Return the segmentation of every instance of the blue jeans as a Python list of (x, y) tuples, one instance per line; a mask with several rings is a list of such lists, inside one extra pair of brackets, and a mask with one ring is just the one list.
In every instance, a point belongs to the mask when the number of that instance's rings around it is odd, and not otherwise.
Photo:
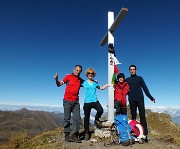
[[(81, 119), (80, 114), (80, 106), (79, 101), (73, 101), (75, 102), (69, 101), (68, 101), (64, 99), (63, 101), (64, 113), (64, 133), (70, 133), (70, 135), (72, 135), (78, 133), (79, 133), (80, 123)], [(73, 114), (72, 119), (72, 128), (71, 126), (70, 119), (71, 121), (71, 113)]]

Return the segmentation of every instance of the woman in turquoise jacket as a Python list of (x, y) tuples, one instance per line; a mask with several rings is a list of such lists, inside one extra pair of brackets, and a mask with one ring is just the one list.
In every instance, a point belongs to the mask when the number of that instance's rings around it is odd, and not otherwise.
[(96, 110), (97, 112), (95, 118), (95, 124), (97, 127), (101, 124), (99, 120), (99, 119), (103, 113), (103, 109), (101, 105), (98, 100), (96, 93), (96, 88), (102, 90), (103, 90), (108, 87), (108, 84), (101, 86), (96, 82), (92, 79), (95, 77), (96, 73), (94, 69), (92, 68), (88, 68), (85, 73), (88, 79), (83, 82), (82, 86), (84, 87), (85, 91), (85, 100), (83, 108), (84, 110), (84, 125), (85, 135), (84, 139), (87, 140), (89, 139), (89, 125), (90, 113), (92, 108)]

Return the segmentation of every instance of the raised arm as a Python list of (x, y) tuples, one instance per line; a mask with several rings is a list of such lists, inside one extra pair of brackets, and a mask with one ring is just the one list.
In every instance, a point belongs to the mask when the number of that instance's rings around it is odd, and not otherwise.
[(63, 82), (59, 82), (58, 79), (58, 74), (57, 72), (54, 76), (55, 82), (56, 80), (56, 84), (59, 88), (59, 86), (63, 85)]

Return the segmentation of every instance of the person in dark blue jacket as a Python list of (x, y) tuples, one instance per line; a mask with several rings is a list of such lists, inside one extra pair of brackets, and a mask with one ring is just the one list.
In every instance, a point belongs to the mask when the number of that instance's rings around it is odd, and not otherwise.
[(147, 124), (145, 116), (145, 111), (144, 98), (143, 91), (150, 100), (155, 103), (155, 100), (151, 95), (142, 77), (136, 75), (136, 67), (135, 65), (131, 65), (129, 68), (129, 69), (131, 76), (125, 79), (126, 83), (127, 81), (130, 87), (130, 90), (128, 95), (129, 105), (130, 103), (130, 108), (131, 112), (132, 120), (136, 120), (137, 114), (137, 107), (139, 111), (140, 121), (140, 123), (143, 125), (144, 129), (144, 135), (147, 137), (143, 139), (145, 140), (143, 141), (148, 142), (148, 137), (147, 139), (148, 131)]

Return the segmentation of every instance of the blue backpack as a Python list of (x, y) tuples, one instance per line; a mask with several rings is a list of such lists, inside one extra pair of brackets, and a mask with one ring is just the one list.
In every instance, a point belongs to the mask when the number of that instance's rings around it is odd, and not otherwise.
[(118, 143), (119, 143), (125, 146), (131, 145), (134, 141), (134, 136), (132, 135), (132, 131), (131, 127), (128, 123), (128, 119), (127, 115), (120, 114), (116, 116), (115, 115), (114, 122), (115, 133), (117, 136)]

